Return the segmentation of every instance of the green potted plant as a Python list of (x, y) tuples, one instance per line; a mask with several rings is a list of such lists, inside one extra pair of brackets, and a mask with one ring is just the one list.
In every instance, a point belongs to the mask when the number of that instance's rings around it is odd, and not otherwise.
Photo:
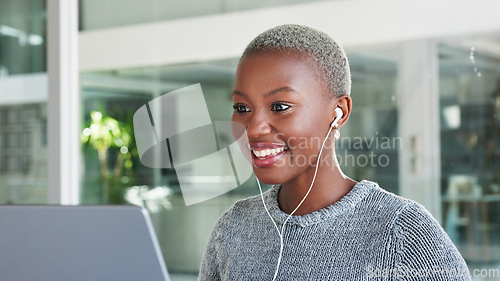
[[(89, 145), (94, 148), (97, 152), (100, 165), (100, 174), (102, 189), (102, 202), (107, 203), (121, 203), (122, 199), (122, 192), (121, 188), (122, 182), (122, 177), (124, 170), (130, 174), (133, 164), (131, 157), (131, 151), (133, 143), (133, 133), (131, 127), (125, 123), (119, 121), (98, 111), (92, 111), (90, 114), (91, 119), (86, 128), (82, 131), (81, 140), (84, 145)], [(110, 159), (111, 155), (116, 155), (116, 158)]]

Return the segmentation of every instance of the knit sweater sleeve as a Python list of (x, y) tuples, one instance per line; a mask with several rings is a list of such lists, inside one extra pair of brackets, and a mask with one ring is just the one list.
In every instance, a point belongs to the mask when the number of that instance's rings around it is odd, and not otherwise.
[(210, 280), (212, 281), (223, 280), (219, 273), (221, 272), (219, 267), (221, 262), (220, 250), (222, 235), (224, 234), (231, 216), (232, 208), (224, 213), (221, 217), (216, 224), (213, 229), (210, 237), (203, 257), (200, 269), (198, 281), (206, 281)]
[(398, 280), (470, 280), (470, 275), (466, 264), (459, 252), (437, 221), (432, 216), (423, 206), (415, 202), (412, 202), (406, 205), (395, 222), (393, 234), (396, 242), (396, 266), (398, 273)]

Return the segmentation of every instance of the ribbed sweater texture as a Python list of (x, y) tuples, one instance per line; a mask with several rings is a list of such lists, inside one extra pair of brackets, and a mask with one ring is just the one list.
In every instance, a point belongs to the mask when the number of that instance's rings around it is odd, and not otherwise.
[[(342, 199), (325, 208), (303, 216), (291, 216), (285, 228), (283, 257), (276, 280), (290, 281), (295, 280), (471, 280), (465, 261), (439, 224), (423, 206), (413, 201), (397, 196), (382, 189), (375, 183), (368, 181), (361, 181)], [(200, 270), (199, 280), (272, 280), (276, 267), (280, 245), (279, 236), (258, 195), (236, 202), (219, 220), (213, 230), (204, 255)], [(271, 215), (280, 228), (288, 215), (280, 210), (278, 203), (279, 186), (274, 186), (263, 195)]]

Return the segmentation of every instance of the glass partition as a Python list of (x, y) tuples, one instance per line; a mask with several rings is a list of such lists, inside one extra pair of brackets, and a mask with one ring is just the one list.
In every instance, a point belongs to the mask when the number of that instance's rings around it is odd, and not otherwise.
[(185, 1), (163, 0), (108, 0), (104, 1), (94, 0), (80, 0), (80, 26), (81, 30), (88, 30), (154, 22), (209, 15), (256, 9), (260, 9), (304, 3), (326, 1), (328, 0), (276, 0), (256, 1), (234, 0), (193, 0)]
[(46, 60), (46, 2), (34, 0), (7, 0), (0, 2), (0, 204), (16, 204), (43, 203), (47, 202), (47, 115), (46, 111), (47, 89)]
[(458, 247), (471, 268), (488, 266), (500, 262), (500, 223), (498, 215), (500, 211), (500, 92), (500, 53), (498, 37), (488, 35), (475, 38), (466, 38), (442, 44), (439, 49), (441, 129), (442, 201), (443, 227)]
[(356, 180), (368, 179), (378, 182), (382, 188), (397, 194), (399, 190), (399, 178), (398, 174), (399, 164), (399, 151), (402, 146), (401, 139), (398, 134), (398, 112), (396, 94), (398, 51), (397, 47), (369, 50), (361, 52), (348, 53), (349, 62), (351, 66), (353, 110), (350, 118), (346, 126), (342, 128), (340, 140), (336, 143), (337, 149), (337, 157), (345, 174)]
[(20, 74), (46, 72), (46, 1), (22, 0), (18, 1), (8, 0), (0, 2), (0, 78), (4, 76)]

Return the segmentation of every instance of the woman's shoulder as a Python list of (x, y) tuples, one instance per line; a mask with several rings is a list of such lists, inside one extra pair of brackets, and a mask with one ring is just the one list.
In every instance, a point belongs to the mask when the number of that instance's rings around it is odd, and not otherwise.
[(423, 205), (413, 200), (407, 199), (384, 190), (375, 184), (370, 195), (365, 198), (366, 202), (375, 217), (378, 216), (387, 218), (386, 223), (388, 233), (395, 248), (396, 258), (396, 262), (399, 268), (404, 273), (410, 273), (416, 270), (425, 270), (434, 277), (445, 280), (452, 276), (458, 278), (457, 280), (467, 280), (468, 270), (465, 262), (457, 249), (439, 223)]
[(385, 220), (385, 226), (397, 237), (408, 239), (417, 239), (428, 236), (443, 238), (448, 238), (438, 221), (434, 217), (423, 205), (413, 200), (396, 195), (383, 189), (376, 183), (368, 181), (363, 181), (357, 184), (368, 185), (370, 191), (357, 206), (358, 213), (365, 216), (371, 220)]
[(358, 205), (358, 210), (368, 215), (373, 219), (383, 221), (387, 227), (394, 229), (408, 229), (418, 228), (423, 225), (436, 231), (441, 233), (442, 229), (438, 222), (426, 208), (421, 204), (413, 200), (405, 198), (390, 192), (383, 189), (376, 183), (368, 181), (363, 181), (357, 184), (361, 184), (369, 186), (370, 191)]
[(358, 209), (362, 209), (375, 215), (397, 217), (402, 213), (406, 211), (410, 206), (420, 206), (424, 210), (425, 208), (415, 201), (399, 196), (386, 190), (382, 188), (375, 182), (364, 180), (358, 183), (355, 188), (361, 187), (368, 190), (367, 195), (363, 199), (358, 205)]
[[(263, 204), (262, 199), (260, 195), (255, 195), (242, 199), (238, 200), (228, 209), (223, 213), (216, 224), (216, 228), (220, 228), (222, 227), (229, 228), (233, 228), (235, 223), (240, 224), (244, 221), (251, 220), (263, 215)], [(268, 197), (270, 193), (274, 187), (264, 193), (263, 194), (264, 198)]]

